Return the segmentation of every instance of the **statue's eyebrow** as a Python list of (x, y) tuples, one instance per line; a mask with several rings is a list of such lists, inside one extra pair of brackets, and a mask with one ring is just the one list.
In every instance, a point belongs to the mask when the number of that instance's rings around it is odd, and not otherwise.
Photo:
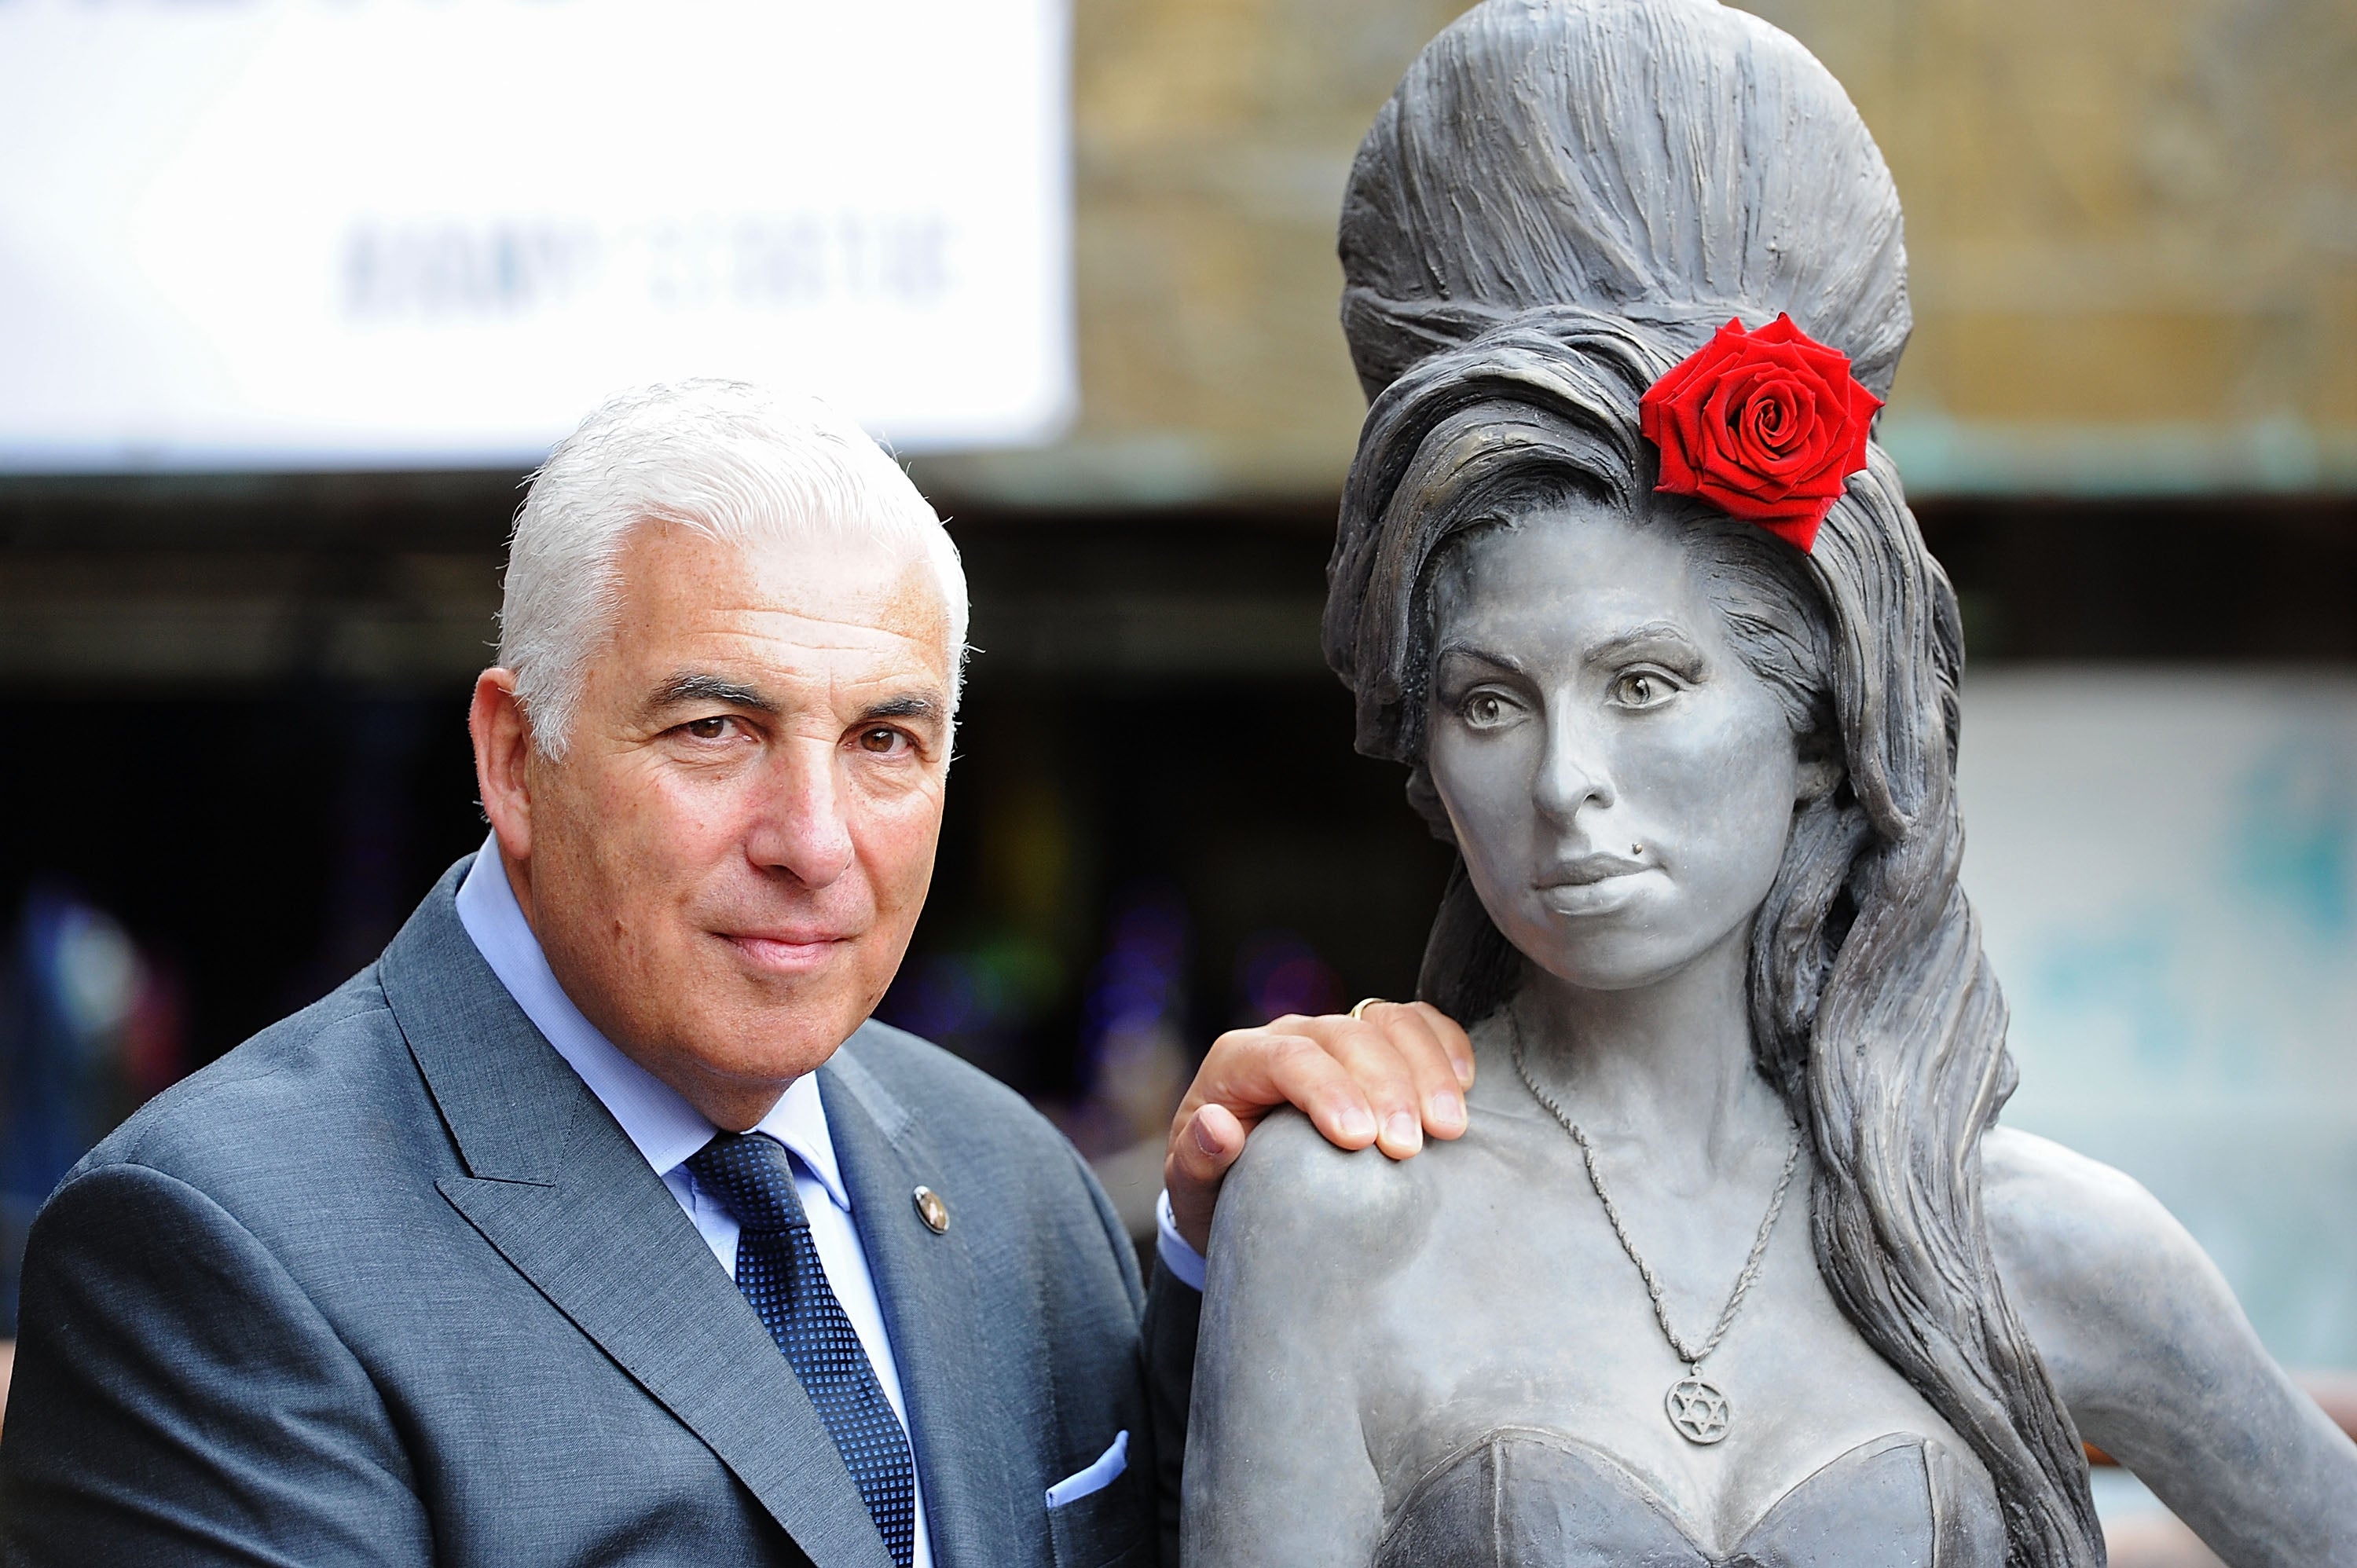
[(1632, 654), (1649, 653), (1659, 656), (1665, 652), (1693, 666), (1700, 666), (1706, 660), (1702, 650), (1684, 629), (1671, 621), (1654, 621), (1600, 639), (1583, 650), (1583, 662), (1592, 663), (1605, 662)]
[(1512, 657), (1458, 639), (1451, 639), (1436, 650), (1432, 660), (1435, 666), (1451, 658), (1463, 658), (1478, 661), (1517, 674), (1527, 674), (1524, 663)]
[[(1580, 653), (1583, 664), (1602, 664), (1634, 656), (1657, 658), (1688, 671), (1699, 671), (1707, 664), (1706, 656), (1694, 639), (1675, 623), (1657, 620), (1611, 634), (1588, 644)], [(1458, 639), (1452, 639), (1437, 648), (1431, 663), (1436, 670), (1448, 660), (1459, 658), (1473, 660), (1510, 673), (1529, 678), (1527, 665), (1513, 656)]]
[(712, 704), (770, 714), (780, 712), (780, 703), (756, 687), (703, 671), (683, 671), (671, 677), (652, 693), (646, 705), (654, 713), (685, 704)]

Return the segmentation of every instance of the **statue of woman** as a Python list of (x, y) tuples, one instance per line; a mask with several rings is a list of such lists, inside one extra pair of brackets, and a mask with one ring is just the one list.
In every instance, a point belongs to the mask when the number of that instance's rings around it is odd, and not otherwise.
[(2116, 1455), (2233, 1564), (2357, 1563), (2357, 1449), (2274, 1367), (2213, 1267), (2150, 1196), (2117, 1173), (1994, 1122), (2014, 1083), (2002, 999), (1957, 879), (1957, 605), (1868, 429), (1910, 329), (1899, 205), (1880, 155), (1836, 82), (1790, 38), (1714, 0), (1487, 0), (1419, 57), (1359, 151), (1341, 219), (1345, 329), (1372, 403), (1343, 499), (1325, 628), (1327, 656), (1356, 696), (1359, 748), (1407, 765), (1410, 800), (1460, 857), (1430, 936), (1421, 993), (1470, 1027), (1480, 1068), (1468, 1133), (1407, 1162), (1337, 1151), (1297, 1119), (1256, 1131), (1218, 1209), (1186, 1467), (1185, 1550), (1201, 1565), (2056, 1568), (2103, 1562), (2083, 1439)]

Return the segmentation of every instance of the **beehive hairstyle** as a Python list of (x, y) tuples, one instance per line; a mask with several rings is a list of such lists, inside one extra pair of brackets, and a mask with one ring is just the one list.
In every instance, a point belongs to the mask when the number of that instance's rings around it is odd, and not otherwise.
[[(1408, 765), (1411, 798), (1445, 839), (1449, 830), (1424, 765), (1433, 568), (1457, 541), (1572, 493), (1605, 503), (1641, 526), (1679, 529), (1745, 660), (1779, 693), (1802, 743), (1842, 760), (1844, 785), (1796, 812), (1781, 868), (1752, 929), (1749, 985), (1756, 1063), (1807, 1133), (1815, 1158), (1813, 1237), (1820, 1272), (1852, 1324), (1953, 1426), (1992, 1475), (2019, 1568), (2078, 1568), (2104, 1561), (2076, 1429), (2001, 1286), (1982, 1211), (1980, 1141), (2014, 1084), (2004, 1004), (1956, 876), (1964, 838), (1954, 796), (1961, 639), (1954, 595), (1907, 509), (1898, 474), (1878, 445), (1806, 553), (1704, 507), (1652, 496), (1656, 456), (1639, 433), (1640, 396), (1732, 316), (1755, 328), (1786, 311), (1806, 334), (1843, 350), (1871, 391), (1887, 394), (1910, 325), (1899, 200), (1878, 151), (1839, 86), (1803, 48), (1763, 22), (1708, 0), (1489, 0), (1451, 25), (1417, 59), (1361, 146), (1342, 211), (1343, 323), (1371, 406), (1344, 492), (1325, 620), (1326, 657), (1355, 694), (1359, 749)], [(1427, 943), (1423, 994), (1469, 1023), (1497, 1010), (1526, 970), (1480, 903), (1459, 860)]]

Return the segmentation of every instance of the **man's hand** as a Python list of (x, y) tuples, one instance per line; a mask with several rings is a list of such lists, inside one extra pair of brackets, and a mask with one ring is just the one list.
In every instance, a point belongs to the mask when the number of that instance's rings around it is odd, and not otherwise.
[(1464, 1092), (1473, 1082), (1475, 1059), (1465, 1030), (1426, 1003), (1362, 1004), (1358, 1017), (1284, 1015), (1261, 1027), (1232, 1031), (1217, 1038), (1175, 1116), (1164, 1170), (1173, 1219), (1181, 1236), (1200, 1253), (1207, 1246), (1218, 1187), (1243, 1149), (1250, 1128), (1274, 1109), (1289, 1104), (1302, 1110), (1325, 1137), (1339, 1147), (1357, 1151), (1373, 1143), (1393, 1159), (1416, 1155), (1426, 1135), (1450, 1141), (1468, 1126)]

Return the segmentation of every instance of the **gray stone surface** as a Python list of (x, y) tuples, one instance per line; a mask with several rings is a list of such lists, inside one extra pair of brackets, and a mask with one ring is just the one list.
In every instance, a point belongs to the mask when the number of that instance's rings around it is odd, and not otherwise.
[[(1807, 553), (1654, 486), (1638, 397), (1734, 313), (1756, 328), (1782, 311), (1886, 389), (1910, 328), (1897, 193), (1841, 88), (1791, 38), (1710, 0), (1489, 0), (1426, 48), (1362, 145), (1343, 209), (1344, 317), (1371, 406), (1344, 498), (1325, 626), (1328, 659), (1356, 695), (1360, 749), (1408, 766), (1410, 799), (1460, 857), (1428, 945), (1422, 993), (1470, 1024), (1480, 1069), (1468, 1135), (1403, 1164), (1331, 1150), (1299, 1121), (1272, 1121), (1231, 1176), (1213, 1234), (1185, 1500), (1189, 1560), (1209, 1563), (1572, 1563), (2094, 1564), (2102, 1553), (2081, 1439), (2123, 1458), (2232, 1563), (2334, 1562), (2357, 1540), (2357, 1451), (2282, 1374), (2191, 1238), (2136, 1183), (2052, 1144), (1993, 1124), (2014, 1083), (2003, 999), (1958, 880), (1956, 602), (1878, 449)], [(1662, 1308), (1687, 1340), (1706, 1338), (1752, 1244), (1796, 1124), (1807, 1176), (1706, 1376), (1729, 1401), (1725, 1440), (1699, 1445), (1671, 1424), (1663, 1396), (1688, 1371), (1656, 1322), (1632, 1249), (1663, 1283)], [(1591, 1139), (1630, 1235), (1618, 1240), (1579, 1153), (1543, 1091)]]

